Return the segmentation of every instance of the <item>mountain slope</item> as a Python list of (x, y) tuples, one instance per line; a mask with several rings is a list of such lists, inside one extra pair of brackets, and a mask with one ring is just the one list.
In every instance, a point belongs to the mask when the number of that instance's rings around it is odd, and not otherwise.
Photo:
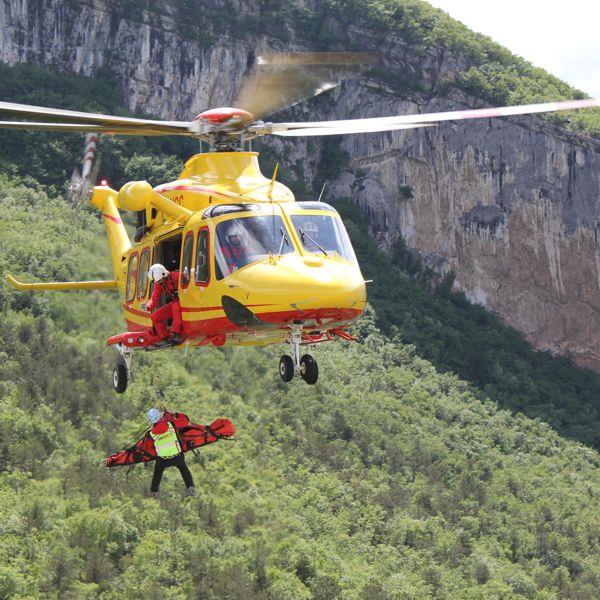
[[(451, 374), (440, 374), (410, 347), (383, 337), (369, 317), (360, 322), (360, 343), (335, 343), (316, 351), (323, 376), (314, 388), (297, 381), (285, 386), (275, 372), (279, 348), (206, 349), (136, 356), (135, 380), (126, 395), (117, 397), (109, 387), (109, 353), (103, 349), (103, 338), (122, 327), (117, 302), (111, 293), (26, 296), (5, 291), (0, 334), (3, 349), (0, 409), (0, 497), (3, 504), (0, 596), (20, 597), (135, 598), (162, 589), (165, 597), (256, 598), (472, 598), (502, 595), (518, 598), (592, 597), (600, 582), (598, 507), (600, 463), (598, 453), (562, 439), (545, 424), (496, 408), (491, 402), (478, 399), (467, 384)], [(16, 183), (3, 183), (0, 192), (2, 217), (10, 217), (13, 236), (0, 236), (0, 255), (17, 274), (45, 264), (38, 272), (66, 269), (65, 276), (103, 275), (109, 267), (108, 256), (98, 251), (101, 226), (89, 216)], [(198, 465), (190, 456), (200, 495), (186, 499), (177, 473), (167, 473), (159, 502), (146, 497), (151, 472), (143, 467), (110, 473), (97, 463), (137, 435), (160, 387), (169, 407), (185, 411), (203, 423), (222, 415), (232, 418), (238, 429), (237, 442), (220, 442), (201, 451)], [(39, 248), (27, 243), (26, 232), (44, 225)], [(71, 236), (70, 226), (82, 232)]]

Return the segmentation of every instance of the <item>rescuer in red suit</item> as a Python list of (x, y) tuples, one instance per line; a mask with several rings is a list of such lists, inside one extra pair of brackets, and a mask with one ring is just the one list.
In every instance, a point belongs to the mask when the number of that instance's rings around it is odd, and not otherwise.
[[(173, 271), (169, 272), (162, 264), (153, 264), (148, 271), (148, 278), (155, 283), (151, 299), (146, 303), (141, 304), (142, 309), (151, 311), (151, 317), (155, 331), (161, 340), (167, 340), (174, 345), (181, 344), (183, 330), (180, 304), (178, 298), (178, 285), (179, 271)], [(166, 300), (165, 304), (154, 310), (153, 309), (160, 303), (163, 293)], [(172, 324), (170, 332), (167, 328), (166, 321), (172, 318)]]
[(152, 425), (148, 433), (153, 440), (156, 453), (156, 459), (151, 488), (152, 496), (157, 496), (164, 469), (173, 466), (178, 468), (190, 495), (194, 495), (195, 490), (193, 478), (185, 460), (181, 447), (181, 443), (177, 434), (178, 429), (190, 423), (189, 418), (183, 413), (161, 413), (157, 408), (153, 408), (148, 411), (148, 419)]

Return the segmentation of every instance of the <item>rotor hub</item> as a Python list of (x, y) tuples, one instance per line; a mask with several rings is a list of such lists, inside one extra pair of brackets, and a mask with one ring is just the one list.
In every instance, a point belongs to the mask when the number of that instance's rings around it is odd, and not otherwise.
[(254, 116), (249, 112), (242, 109), (227, 107), (222, 107), (204, 111), (196, 116), (194, 121), (208, 123), (212, 125), (241, 124), (245, 125), (249, 124), (254, 120)]

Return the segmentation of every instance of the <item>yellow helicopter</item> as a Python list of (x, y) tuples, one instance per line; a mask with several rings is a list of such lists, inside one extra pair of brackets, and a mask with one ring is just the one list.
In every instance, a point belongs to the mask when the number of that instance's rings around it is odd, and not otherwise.
[[(203, 111), (192, 121), (166, 121), (121, 117), (0, 102), (0, 111), (23, 118), (42, 117), (53, 122), (0, 121), (0, 127), (120, 135), (186, 135), (208, 144), (209, 151), (190, 157), (178, 180), (152, 188), (146, 181), (128, 182), (117, 191), (103, 184), (94, 187), (90, 201), (104, 216), (114, 271), (113, 281), (21, 283), (8, 274), (5, 279), (18, 290), (118, 289), (122, 295), (122, 306), (128, 331), (108, 338), (108, 345), (119, 352), (112, 379), (116, 392), (124, 392), (130, 380), (133, 352), (169, 347), (157, 335), (145, 306), (153, 290), (147, 274), (151, 265), (158, 264), (178, 273), (177, 289), (183, 328), (183, 345), (260, 345), (288, 342), (291, 351), (280, 358), (279, 372), (282, 379), (289, 382), (297, 371), (309, 385), (318, 381), (318, 366), (314, 358), (300, 348), (336, 339), (353, 339), (346, 329), (360, 317), (366, 305), (365, 283), (342, 220), (333, 206), (321, 201), (295, 201), (292, 191), (276, 180), (277, 168), (270, 178), (261, 174), (257, 153), (246, 149), (252, 139), (264, 135), (293, 136), (333, 135), (373, 132), (431, 126), (443, 121), (510, 116), (600, 106), (594, 99), (530, 105), (347, 120), (311, 122), (266, 122), (256, 117), (271, 114), (339, 84), (342, 69), (369, 61), (363, 54), (281, 54), (259, 58), (253, 75), (239, 93), (235, 104), (244, 108), (219, 108)], [(132, 243), (127, 235), (119, 210), (137, 212), (139, 225)], [(290, 69), (302, 72), (290, 77)]]

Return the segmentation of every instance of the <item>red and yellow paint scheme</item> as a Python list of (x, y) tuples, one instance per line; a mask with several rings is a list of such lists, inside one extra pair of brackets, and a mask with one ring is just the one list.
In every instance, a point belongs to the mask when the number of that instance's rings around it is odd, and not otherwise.
[[(365, 283), (339, 216), (333, 208), (324, 203), (295, 201), (292, 192), (279, 182), (265, 178), (260, 172), (256, 152), (220, 152), (197, 155), (188, 160), (179, 180), (153, 189), (145, 182), (133, 182), (125, 185), (119, 193), (107, 187), (95, 187), (92, 203), (102, 211), (107, 227), (117, 286), (123, 292), (123, 309), (129, 332), (145, 332), (152, 327), (150, 316), (140, 305), (149, 298), (148, 266), (156, 262), (163, 263), (170, 270), (179, 269), (179, 295), (186, 343), (196, 345), (215, 344), (261, 345), (286, 341), (293, 324), (301, 327), (303, 341), (314, 343), (345, 335), (343, 331), (361, 315), (366, 303)], [(222, 254), (225, 227), (235, 220), (243, 224), (258, 220), (259, 229), (265, 229), (270, 246), (263, 239), (253, 240), (260, 246), (245, 265), (227, 274)], [(145, 211), (147, 232), (137, 244), (131, 245), (119, 216), (118, 208)], [(301, 240), (302, 223), (328, 223), (331, 235), (327, 247), (320, 251), (313, 243)], [(180, 250), (177, 263), (160, 252), (161, 244)], [(139, 336), (129, 336), (131, 346), (144, 346), (146, 341), (139, 342)], [(254, 230), (247, 226), (248, 235)]]
[[(337, 338), (352, 339), (346, 330), (363, 312), (366, 302), (365, 283), (340, 216), (334, 208), (323, 202), (296, 202), (291, 191), (273, 177), (268, 179), (260, 171), (257, 153), (236, 151), (198, 154), (188, 160), (179, 180), (153, 188), (146, 182), (130, 182), (117, 191), (107, 186), (96, 186), (90, 201), (104, 216), (115, 276), (114, 281), (32, 284), (11, 283), (21, 289), (85, 289), (116, 288), (122, 293), (122, 306), (128, 331), (111, 337), (107, 342), (127, 358), (136, 349), (157, 347), (150, 315), (141, 305), (150, 298), (151, 286), (147, 274), (150, 264), (161, 263), (169, 270), (179, 270), (179, 294), (184, 330), (184, 345), (262, 345), (295, 341), (299, 344), (313, 344)], [(227, 230), (234, 222), (241, 227), (245, 255), (241, 265), (230, 265), (227, 260)], [(140, 225), (132, 244), (121, 219), (120, 210), (137, 211)]]

